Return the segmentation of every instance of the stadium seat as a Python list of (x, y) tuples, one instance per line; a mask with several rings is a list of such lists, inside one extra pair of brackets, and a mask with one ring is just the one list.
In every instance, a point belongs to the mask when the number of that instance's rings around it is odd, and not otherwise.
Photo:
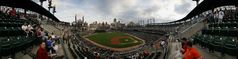
[(215, 50), (220, 52), (224, 50), (223, 43), (223, 38), (219, 38), (221, 39), (215, 39), (213, 43), (212, 42), (212, 46), (216, 49)]
[(14, 52), (18, 52), (22, 50), (24, 48), (21, 48), (22, 44), (23, 43), (25, 42), (22, 42), (20, 38), (22, 37), (11, 37), (11, 38), (13, 41), (12, 46), (13, 44), (13, 50)]
[(201, 39), (201, 45), (202, 47), (206, 47), (207, 45), (207, 41), (206, 43), (207, 39), (207, 35), (204, 35)]
[(12, 48), (11, 43), (12, 43), (10, 39), (5, 37), (3, 38), (1, 38), (1, 48), (2, 54), (0, 55), (5, 56), (7, 56), (11, 54), (12, 52)]
[(0, 27), (0, 33), (4, 33), (5, 34), (0, 34), (0, 36), (5, 36), (9, 33), (6, 31), (8, 31), (7, 27)]
[(224, 45), (225, 49), (225, 52), (230, 55), (234, 55), (235, 57), (236, 53), (235, 52), (237, 48), (236, 45), (235, 39), (230, 38), (226, 38), (228, 39), (224, 39), (226, 40)]
[(214, 37), (210, 36), (207, 38), (207, 48), (211, 49), (209, 48), (213, 47), (211, 43), (213, 43), (214, 39)]
[(19, 27), (0, 27), (0, 33), (6, 33), (4, 34), (0, 34), (0, 36), (19, 36), (17, 35), (21, 36), (26, 35), (24, 31)]

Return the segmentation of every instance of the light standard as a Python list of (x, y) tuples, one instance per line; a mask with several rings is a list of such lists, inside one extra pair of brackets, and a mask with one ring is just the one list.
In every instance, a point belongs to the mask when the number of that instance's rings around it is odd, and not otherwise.
[(56, 6), (51, 7), (53, 8), (52, 14), (53, 12), (53, 14), (56, 13)]
[(52, 0), (48, 0), (48, 6), (49, 12), (52, 7)]
[(43, 2), (47, 0), (38, 0), (40, 1), (40, 5), (43, 6)]
[(200, 0), (193, 0), (191, 1), (196, 1), (197, 6)]

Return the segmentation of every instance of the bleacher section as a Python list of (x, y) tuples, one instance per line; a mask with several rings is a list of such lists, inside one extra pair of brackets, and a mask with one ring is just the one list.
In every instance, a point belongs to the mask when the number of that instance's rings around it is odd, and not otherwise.
[(223, 52), (229, 55), (236, 56), (237, 56), (238, 51), (237, 40), (233, 38), (235, 37), (216, 36), (210, 35), (209, 35), (197, 35), (194, 39), (196, 43), (197, 43), (201, 46), (205, 48), (211, 49), (215, 49), (214, 50), (219, 52)]
[(26, 34), (21, 28), (21, 27), (23, 24), (24, 23), (29, 21), (19, 19), (15, 17), (12, 17), (3, 13), (0, 13), (0, 58), (2, 58), (2, 56), (8, 56), (15, 57), (15, 53), (22, 51), (23, 51), (28, 48), (32, 46), (34, 41), (36, 38), (33, 36), (26, 36)]
[[(200, 34), (195, 35), (193, 38), (196, 44), (197, 43), (202, 47), (210, 49), (208, 50), (213, 50), (213, 49), (218, 52), (227, 54), (233, 56), (238, 56), (237, 54), (238, 52), (238, 43), (237, 39), (238, 33), (237, 35), (238, 31), (238, 28), (237, 30), (238, 25), (237, 20), (238, 22), (238, 16), (232, 16), (236, 12), (231, 12), (227, 13), (224, 17), (223, 20), (219, 21), (215, 21), (219, 19), (208, 19), (208, 23), (207, 27), (202, 30)], [(225, 10), (224, 12), (226, 12)]]
[(60, 35), (58, 36), (62, 35), (63, 31), (58, 29), (52, 25), (46, 24), (42, 24), (42, 26), (46, 31), (50, 33), (54, 33), (56, 35)]
[[(128, 59), (135, 58), (139, 58), (139, 56), (142, 56), (145, 49), (150, 51), (149, 55), (145, 57), (142, 58), (145, 59), (156, 59), (160, 57), (161, 57), (161, 56), (163, 52), (161, 52), (160, 49), (153, 49), (152, 46), (156, 40), (161, 37), (161, 35), (148, 33), (136, 31), (124, 31), (129, 34), (134, 35), (143, 39), (146, 40), (146, 44), (140, 48), (137, 48), (130, 51), (121, 52), (111, 51), (111, 50), (98, 47), (95, 45), (93, 45), (89, 42), (88, 42), (78, 34), (76, 33), (70, 37), (69, 43), (67, 43), (68, 49), (74, 59), (84, 59), (84, 57), (87, 57), (89, 59), (95, 59), (95, 58), (98, 52), (100, 54), (99, 57), (101, 59), (106, 58), (115, 59), (119, 58)], [(138, 57), (133, 57), (131, 56), (135, 56), (138, 55)], [(159, 50), (159, 51), (155, 51), (155, 50)], [(159, 40), (161, 40), (160, 38)]]

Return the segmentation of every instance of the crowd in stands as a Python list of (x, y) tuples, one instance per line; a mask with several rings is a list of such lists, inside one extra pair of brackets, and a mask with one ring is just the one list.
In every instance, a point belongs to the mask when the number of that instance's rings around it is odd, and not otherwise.
[[(220, 53), (221, 59), (225, 59), (225, 55), (237, 56), (235, 57), (238, 58), (236, 53), (238, 52), (237, 49), (237, 34), (235, 33), (238, 33), (237, 30), (238, 9), (237, 7), (233, 6), (222, 6), (220, 7), (214, 8), (213, 10), (209, 10), (202, 13), (192, 18), (185, 21), (182, 21), (182, 24), (178, 25), (176, 29), (178, 31), (176, 32), (181, 32), (185, 30), (190, 28), (193, 25), (200, 22), (204, 22), (205, 26), (205, 28), (204, 28), (192, 37), (191, 40), (185, 39), (187, 38), (182, 38), (181, 45), (183, 46), (176, 45), (176, 50), (173, 54), (174, 59), (199, 59), (203, 58), (201, 54), (199, 53), (197, 49), (193, 47), (193, 44), (198, 44), (198, 46), (202, 48), (202, 49), (211, 53), (214, 53), (215, 51)], [(182, 48), (182, 49), (179, 48), (183, 47)], [(179, 41), (178, 39), (177, 41)]]
[[(15, 58), (15, 54), (19, 52), (22, 52), (24, 54), (29, 53), (26, 50), (32, 46), (33, 46), (34, 40), (35, 42), (35, 37), (34, 32), (35, 34), (34, 29), (36, 28), (31, 25), (33, 24), (26, 24), (29, 23), (34, 23), (33, 21), (29, 20), (25, 20), (19, 19), (18, 15), (19, 15), (16, 11), (16, 9), (14, 8), (3, 7), (1, 6), (0, 12), (0, 16), (1, 32), (0, 30), (1, 34), (0, 36), (2, 39), (0, 41), (1, 42), (0, 46), (2, 49), (0, 50), (5, 52), (2, 52), (3, 56), (11, 56), (8, 58)], [(4, 40), (7, 39), (6, 41)], [(7, 10), (4, 10), (5, 9)]]
[(184, 55), (184, 57), (182, 58), (187, 59), (202, 59), (203, 57), (202, 56), (197, 49), (193, 47), (193, 43), (188, 41), (186, 38), (183, 38), (182, 41), (182, 49), (181, 50)]
[(213, 21), (218, 22), (220, 22), (221, 23), (224, 18), (225, 20), (225, 18), (233, 16), (234, 19), (236, 17), (234, 17), (237, 12), (235, 11), (237, 11), (237, 7), (233, 6), (223, 6), (216, 8), (213, 10), (209, 10), (198, 15), (192, 18), (187, 20), (186, 22), (185, 20), (183, 24), (178, 26), (177, 31), (181, 31), (187, 29), (188, 28), (192, 25), (199, 22), (204, 20), (208, 22), (215, 22)]
[(188, 38), (184, 38), (180, 39), (177, 39), (176, 42), (179, 43), (174, 46), (175, 47), (175, 51), (171, 52), (171, 56), (169, 56), (173, 59), (203, 59), (203, 57), (197, 49), (198, 48), (193, 47), (194, 45), (193, 41), (191, 40), (186, 39)]
[[(53, 33), (49, 34), (50, 33), (45, 32), (43, 28), (38, 28), (36, 35), (37, 35), (37, 40), (39, 44), (40, 42), (40, 47), (38, 51), (37, 50), (37, 58), (41, 58), (42, 55), (46, 55), (45, 54), (45, 52), (47, 52), (47, 56), (51, 56), (51, 57), (56, 55), (56, 51), (58, 50), (58, 46), (56, 44), (58, 43), (56, 43), (59, 39), (60, 38)], [(43, 51), (44, 53), (38, 53), (38, 52), (42, 52), (40, 51), (45, 49), (46, 51)], [(43, 44), (43, 48), (42, 46)]]
[[(16, 8), (10, 7), (0, 6), (0, 22), (2, 26), (0, 27), (5, 27), (6, 29), (11, 28), (13, 29), (9, 30), (2, 30), (0, 31), (2, 35), (0, 36), (1, 38), (6, 37), (8, 38), (15, 37), (18, 39), (12, 39), (7, 41), (11, 42), (9, 41), (13, 41), (14, 44), (8, 43), (4, 44), (0, 44), (0, 47), (4, 49), (0, 49), (0, 51), (4, 51), (9, 52), (11, 53), (10, 54), (2, 52), (0, 52), (0, 54), (3, 54), (3, 56), (10, 56), (8, 55), (12, 56), (8, 58), (15, 58), (15, 53), (19, 53), (16, 51), (23, 51), (21, 52), (25, 54), (29, 54), (33, 53), (29, 51), (25, 51), (28, 49), (29, 50), (33, 49), (29, 47), (38, 46), (39, 46), (39, 48), (36, 54), (36, 58), (39, 59), (49, 59), (52, 55), (56, 55), (56, 51), (58, 48), (58, 47), (55, 42), (56, 42), (59, 40), (59, 36), (56, 36), (54, 33), (48, 34), (48, 32), (44, 30), (38, 20), (31, 19), (34, 17), (27, 17), (31, 14), (28, 14), (15, 11), (19, 9), (20, 8)], [(4, 34), (2, 34), (6, 32), (7, 35), (7, 33), (11, 33), (8, 36)], [(5, 42), (4, 39), (2, 40), (0, 40), (1, 43)], [(2, 45), (7, 45), (5, 49)], [(7, 48), (8, 47), (13, 47), (11, 48)], [(12, 50), (15, 52), (11, 52)], [(0, 59), (2, 58), (1, 56)], [(26, 16), (27, 14), (28, 16)], [(34, 56), (33, 57), (34, 59)]]
[(206, 28), (205, 28), (200, 32), (195, 35), (194, 36), (193, 38), (196, 44), (197, 42), (199, 46), (211, 53), (214, 53), (215, 51), (220, 53), (221, 54), (217, 56), (221, 56), (223, 58), (227, 55), (236, 56), (237, 59), (238, 57), (238, 55), (236, 53), (238, 52), (237, 49), (237, 38), (236, 38), (238, 34), (235, 33), (238, 33), (237, 28), (238, 14), (237, 9), (238, 11), (237, 7), (233, 6), (228, 7), (226, 6), (221, 6), (223, 7), (218, 7), (218, 8), (208, 15), (208, 19), (206, 21), (207, 23)]
[[(162, 40), (162, 39), (159, 39), (163, 36), (159, 34), (153, 34), (141, 32), (135, 31), (124, 31), (127, 33), (135, 36), (145, 40), (145, 45), (143, 45), (137, 48), (134, 48), (128, 51), (112, 51), (114, 50), (99, 47), (87, 41), (83, 38), (82, 38), (80, 34), (73, 34), (69, 37), (69, 41), (68, 43), (69, 49), (73, 55), (74, 58), (95, 59), (99, 59), (103, 58), (108, 59), (118, 58), (131, 59), (141, 59), (146, 58), (150, 59), (155, 58), (161, 57), (160, 56), (162, 52), (156, 50), (160, 50), (160, 49), (155, 47), (155, 43), (156, 43)], [(162, 38), (164, 39), (166, 38)]]
[[(185, 29), (198, 22), (201, 21), (205, 22), (205, 28), (204, 28), (192, 37), (192, 39), (188, 41), (187, 39), (183, 38), (182, 41), (182, 47), (183, 49), (175, 49), (177, 50), (175, 53), (175, 58), (180, 59), (189, 59), (193, 58), (191, 56), (194, 58), (202, 58), (201, 54), (194, 48), (191, 46), (194, 46), (190, 43), (198, 44), (198, 47), (200, 47), (204, 50), (210, 52), (208, 53), (212, 53), (219, 52), (220, 53), (221, 59), (224, 59), (226, 55), (235, 56), (238, 58), (236, 53), (238, 52), (237, 49), (237, 34), (235, 33), (238, 33), (237, 30), (237, 21), (238, 17), (237, 7), (233, 6), (220, 6), (222, 7), (218, 7), (212, 10), (207, 11), (191, 19), (193, 19), (193, 20), (189, 22), (182, 25), (180, 26), (184, 28), (186, 28)], [(178, 29), (185, 30), (181, 28), (180, 28)], [(192, 54), (187, 54), (190, 53)], [(180, 51), (182, 50), (182, 52)], [(190, 42), (191, 41), (193, 42)], [(178, 52), (179, 51), (181, 52)]]

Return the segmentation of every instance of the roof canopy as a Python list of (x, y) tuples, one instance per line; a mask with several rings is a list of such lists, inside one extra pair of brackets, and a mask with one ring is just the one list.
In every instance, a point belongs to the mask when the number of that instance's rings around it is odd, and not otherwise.
[[(211, 10), (217, 7), (229, 5), (233, 5), (238, 6), (238, 0), (205, 0), (198, 5), (188, 14), (186, 14), (188, 15), (183, 18), (179, 20), (175, 21), (172, 22), (177, 22), (184, 21), (193, 17), (202, 13), (206, 11)], [(172, 23), (171, 21), (170, 23)]]
[(42, 15), (44, 15), (48, 17), (57, 22), (60, 22), (59, 19), (58, 19), (52, 14), (47, 10), (41, 6), (30, 0), (0, 0), (0, 6), (6, 6), (20, 8), (25, 9), (36, 12)]

